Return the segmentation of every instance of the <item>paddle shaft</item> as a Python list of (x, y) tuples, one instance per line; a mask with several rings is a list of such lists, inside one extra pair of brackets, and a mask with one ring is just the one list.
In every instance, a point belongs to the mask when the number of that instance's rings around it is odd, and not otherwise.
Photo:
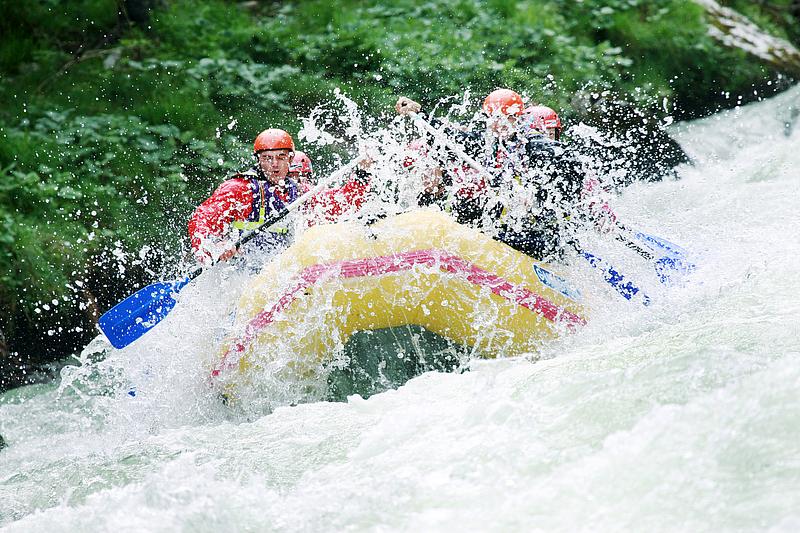
[(479, 163), (473, 158), (464, 152), (459, 145), (447, 138), (442, 136), (438, 130), (437, 130), (426, 121), (420, 117), (417, 113), (412, 112), (408, 114), (417, 127), (433, 136), (438, 141), (444, 144), (460, 158), (471, 166), (475, 170), (484, 177), (493, 180), (493, 176)]
[[(633, 250), (645, 259), (651, 261), (655, 261), (655, 256), (650, 252), (646, 250), (633, 241), (625, 235), (621, 233), (617, 233), (615, 237), (618, 241), (623, 243), (627, 247)], [(624, 226), (617, 226), (622, 229)]]

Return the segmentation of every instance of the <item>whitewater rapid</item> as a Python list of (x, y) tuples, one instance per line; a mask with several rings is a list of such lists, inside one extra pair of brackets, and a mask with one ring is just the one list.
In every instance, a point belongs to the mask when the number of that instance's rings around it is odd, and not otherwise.
[[(10, 531), (318, 531), (322, 530), (607, 531), (800, 531), (800, 181), (800, 86), (772, 99), (676, 127), (672, 133), (696, 163), (679, 168), (679, 181), (632, 184), (614, 203), (623, 221), (672, 239), (694, 253), (698, 267), (685, 287), (659, 292), (649, 308), (605, 295), (585, 330), (546, 347), (540, 359), (477, 361), (461, 374), (426, 373), (398, 389), (363, 399), (354, 395), (347, 403), (317, 402), (279, 406), (264, 416), (233, 416), (205, 386), (205, 373), (195, 354), (213, 352), (217, 330), (227, 320), (218, 296), (241, 281), (229, 276), (208, 277), (181, 296), (194, 305), (177, 306), (170, 323), (113, 357), (127, 373), (89, 363), (65, 374), (65, 382), (25, 387), (0, 395), (0, 431), (10, 446), (0, 452), (0, 526)], [(134, 399), (123, 392), (132, 378), (143, 392)], [(72, 381), (81, 371), (99, 374)]]

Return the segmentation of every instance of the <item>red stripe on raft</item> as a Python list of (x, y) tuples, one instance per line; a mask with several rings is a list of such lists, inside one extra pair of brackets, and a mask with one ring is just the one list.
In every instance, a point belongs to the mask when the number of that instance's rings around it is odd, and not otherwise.
[(329, 264), (318, 264), (304, 269), (300, 276), (301, 281), (293, 286), (268, 310), (263, 311), (257, 315), (247, 324), (244, 334), (225, 354), (220, 363), (220, 367), (212, 371), (212, 376), (216, 378), (223, 370), (235, 367), (236, 361), (228, 361), (230, 356), (243, 353), (254, 338), (296, 299), (299, 293), (319, 282), (335, 278), (344, 279), (381, 275), (409, 270), (416, 266), (438, 267), (447, 272), (461, 276), (468, 281), (481, 287), (487, 287), (495, 294), (541, 315), (552, 322), (564, 322), (570, 327), (582, 326), (586, 323), (584, 319), (523, 287), (516, 285), (453, 254), (440, 250), (418, 250), (387, 256), (348, 260)]

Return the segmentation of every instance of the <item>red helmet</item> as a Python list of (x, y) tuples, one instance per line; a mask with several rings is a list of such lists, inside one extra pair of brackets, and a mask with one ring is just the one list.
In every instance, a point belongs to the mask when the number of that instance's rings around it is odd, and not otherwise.
[(549, 107), (541, 105), (537, 105), (525, 109), (523, 113), (525, 122), (529, 129), (534, 129), (545, 133), (550, 128), (555, 128), (560, 132), (562, 125), (559, 117), (555, 111)]
[(255, 140), (254, 145), (254, 152), (257, 153), (261, 151), (277, 150), (284, 149), (294, 151), (294, 143), (290, 134), (283, 130), (279, 129), (266, 129), (259, 134)]
[(312, 163), (308, 155), (301, 151), (295, 151), (294, 156), (290, 164), (289, 171), (291, 173), (296, 173), (302, 175), (309, 175), (313, 174)]
[(521, 114), (524, 106), (522, 98), (519, 94), (514, 91), (507, 89), (497, 89), (489, 94), (484, 101), (483, 106), (483, 111), (488, 115), (492, 115), (496, 113), (500, 113), (506, 115), (517, 115)]

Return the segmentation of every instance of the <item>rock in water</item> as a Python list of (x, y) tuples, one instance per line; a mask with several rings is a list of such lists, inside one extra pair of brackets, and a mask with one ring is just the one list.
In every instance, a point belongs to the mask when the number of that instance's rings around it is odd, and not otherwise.
[[(749, 19), (733, 9), (721, 5), (715, 0), (693, 0), (698, 4), (704, 7), (709, 18), (709, 34), (726, 46), (743, 50), (755, 56), (776, 68), (794, 77), (800, 76), (800, 51), (788, 41), (774, 36), (767, 33)], [(795, 2), (795, 7), (788, 7), (791, 9), (800, 7), (800, 3)]]
[(687, 154), (667, 133), (664, 121), (658, 119), (653, 110), (645, 110), (607, 91), (597, 93), (583, 91), (576, 94), (572, 103), (580, 123), (568, 132), (574, 148), (585, 155), (599, 167), (593, 169), (598, 175), (611, 178), (616, 187), (624, 187), (635, 181), (658, 181), (662, 179), (676, 177), (674, 166), (689, 162)]

